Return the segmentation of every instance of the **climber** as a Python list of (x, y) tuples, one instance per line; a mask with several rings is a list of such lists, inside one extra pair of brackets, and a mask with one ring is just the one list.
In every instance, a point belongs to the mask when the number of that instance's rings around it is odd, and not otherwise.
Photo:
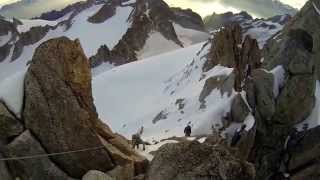
[(231, 141), (231, 145), (229, 146), (233, 147), (236, 146), (239, 141), (241, 138), (242, 134), (245, 130), (246, 126), (247, 125), (243, 124), (240, 129), (237, 130), (233, 136)]
[(144, 128), (143, 126), (142, 126), (139, 131), (135, 134), (132, 135), (132, 148), (134, 149), (136, 146), (138, 150), (139, 149), (139, 145), (142, 144), (143, 146), (143, 152), (145, 149), (145, 142), (142, 140), (141, 135), (143, 134)]
[(190, 137), (191, 133), (191, 125), (190, 127), (191, 122), (190, 121), (186, 127), (185, 126), (184, 133), (186, 137)]
[(281, 156), (281, 159), (279, 171), (286, 177), (289, 177), (288, 169), (289, 163), (291, 159), (291, 153), (294, 149), (298, 147), (298, 145), (302, 139), (303, 137), (301, 132), (300, 134), (296, 128), (293, 128), (289, 134), (286, 138), (284, 144), (283, 149), (280, 156)]

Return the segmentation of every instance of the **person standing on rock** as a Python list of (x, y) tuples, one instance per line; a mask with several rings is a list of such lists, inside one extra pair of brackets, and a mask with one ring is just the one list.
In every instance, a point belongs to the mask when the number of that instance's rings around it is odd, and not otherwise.
[(135, 134), (132, 135), (132, 147), (134, 150), (136, 146), (138, 150), (139, 149), (139, 145), (142, 144), (143, 146), (143, 152), (145, 149), (145, 142), (142, 140), (141, 135), (143, 134), (144, 128), (143, 126), (142, 126), (139, 131)]
[(191, 125), (190, 127), (191, 122), (190, 121), (186, 127), (185, 127), (184, 131), (185, 137), (190, 137), (191, 135)]
[(237, 144), (240, 140), (244, 131), (245, 131), (246, 126), (247, 125), (243, 124), (240, 129), (236, 131), (232, 138), (231, 143), (231, 145), (229, 146), (233, 147), (237, 145)]

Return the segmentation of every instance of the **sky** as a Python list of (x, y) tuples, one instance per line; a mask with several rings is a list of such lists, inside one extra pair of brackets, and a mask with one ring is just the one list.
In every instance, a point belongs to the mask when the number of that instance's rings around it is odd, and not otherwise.
[[(239, 12), (243, 10), (247, 11), (255, 17), (269, 17), (280, 13), (287, 10), (283, 7), (275, 7), (271, 2), (275, 0), (164, 0), (170, 5), (175, 7), (190, 8), (194, 11), (198, 13), (203, 17), (210, 15), (214, 12), (217, 13), (223, 13), (229, 11), (235, 12)], [(18, 16), (18, 18), (29, 18), (29, 16), (33, 16), (38, 15), (45, 11), (51, 10), (50, 7), (59, 7), (67, 5), (71, 3), (80, 0), (40, 0), (44, 5), (38, 6), (43, 8), (39, 8), (30, 10), (30, 8), (24, 11), (20, 9), (13, 12), (5, 12), (10, 16)], [(304, 5), (307, 0), (280, 0), (281, 2), (289, 5), (295, 8), (300, 9)], [(0, 0), (0, 7), (6, 4), (15, 2), (20, 0)]]
[[(190, 8), (197, 12), (203, 17), (210, 15), (214, 12), (219, 13), (223, 13), (229, 11), (235, 12), (239, 12), (243, 10), (247, 11), (251, 14), (256, 17), (269, 17), (277, 14), (285, 8), (281, 7), (276, 7), (271, 3), (275, 0), (164, 0), (170, 5), (185, 8)], [(279, 0), (283, 3), (292, 6), (293, 8), (300, 9), (304, 5), (307, 0)]]
[(16, 0), (0, 0), (0, 7), (6, 4), (12, 3), (18, 1)]

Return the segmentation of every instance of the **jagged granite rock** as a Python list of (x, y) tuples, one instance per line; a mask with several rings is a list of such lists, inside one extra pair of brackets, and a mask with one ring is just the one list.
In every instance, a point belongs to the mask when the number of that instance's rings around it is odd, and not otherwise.
[(320, 2), (316, 0), (309, 0), (301, 10), (288, 22), (284, 28), (281, 33), (274, 37), (276, 38), (271, 39), (265, 48), (265, 59), (266, 67), (271, 69), (280, 63), (276, 60), (278, 51), (282, 51), (291, 35), (291, 32), (294, 30), (301, 29), (308, 33), (313, 39), (313, 46), (311, 47), (308, 38), (300, 38), (302, 43), (299, 43), (303, 46), (309, 46), (308, 49), (312, 49), (314, 53), (312, 55), (313, 60), (316, 65), (316, 69), (317, 79), (320, 79), (320, 70), (319, 72), (320, 62), (318, 60), (320, 57), (320, 17), (318, 13), (316, 8), (320, 8)]
[[(174, 19), (177, 18), (174, 13), (170, 8), (164, 1), (154, 0), (137, 0), (134, 6), (134, 9), (129, 18), (128, 21), (131, 22), (131, 27), (127, 31), (122, 38), (118, 43), (111, 51), (111, 57), (107, 60), (108, 62), (116, 65), (120, 65), (131, 62), (137, 60), (137, 52), (143, 48), (145, 43), (149, 36), (152, 31), (160, 32), (165, 38), (173, 42), (182, 47), (184, 47), (182, 43), (179, 39), (175, 31), (173, 24)], [(186, 17), (184, 24), (186, 24), (187, 19)]]
[(104, 46), (101, 46), (98, 50), (97, 54), (93, 56), (89, 59), (91, 67), (93, 68), (98, 66), (107, 60), (111, 59), (110, 58), (111, 52), (110, 54), (110, 50), (106, 45), (102, 45)]
[(271, 119), (276, 123), (280, 123), (289, 126), (291, 126), (304, 120), (309, 116), (315, 104), (315, 99), (314, 92), (315, 94), (316, 83), (315, 76), (311, 74), (312, 75), (301, 75), (290, 77), (282, 91), (277, 99), (276, 106), (276, 110), (273, 118)]
[(238, 45), (241, 44), (242, 40), (241, 28), (240, 26), (236, 24), (237, 25), (231, 25), (218, 32), (214, 37), (212, 41), (212, 45), (207, 56), (208, 56), (208, 60), (205, 63), (203, 67), (203, 71), (206, 72), (213, 68), (214, 66), (219, 64), (223, 66), (230, 67), (234, 67), (237, 60), (234, 58), (239, 58), (240, 53)]
[(193, 180), (197, 179), (208, 180), (214, 179), (239, 180), (251, 180), (255, 179), (255, 172), (254, 168), (251, 164), (236, 158), (228, 151), (228, 149), (221, 145), (216, 146), (206, 143), (200, 143), (196, 141), (184, 142), (164, 145), (159, 149), (151, 163), (146, 179), (149, 180)]
[(252, 74), (250, 79), (246, 82), (245, 89), (248, 103), (255, 113), (259, 113), (260, 117), (264, 120), (266, 121), (271, 120), (272, 117), (275, 112), (275, 103), (276, 105), (273, 89), (274, 82), (274, 78), (272, 74), (265, 71), (265, 70), (261, 69), (257, 69), (252, 71)]
[[(101, 147), (103, 146), (95, 131), (98, 119), (93, 102), (93, 98), (91, 92), (91, 77), (88, 58), (85, 56), (78, 40), (72, 41), (64, 37), (50, 40), (38, 46), (25, 78), (25, 106), (23, 110), (23, 115), (26, 127), (31, 130), (40, 142), (49, 153), (70, 151), (89, 148)], [(52, 157), (52, 159), (57, 165), (71, 176), (77, 178), (81, 177), (88, 171), (93, 169), (102, 171), (106, 171), (111, 169), (115, 166), (106, 149), (97, 149), (99, 150), (83, 152), (61, 156)]]
[(205, 63), (203, 67), (203, 71), (206, 72), (213, 68), (215, 66), (219, 64), (223, 66), (230, 67), (236, 67), (234, 68), (241, 72), (234, 71), (238, 74), (238, 72), (242, 80), (246, 73), (245, 71), (249, 68), (246, 66), (250, 65), (251, 70), (261, 66), (260, 65), (261, 53), (257, 41), (251, 38), (247, 35), (242, 43), (242, 28), (237, 24), (227, 26), (216, 34), (213, 39), (211, 43), (212, 45), (207, 56), (208, 56), (208, 60)]
[(241, 94), (237, 94), (234, 98), (231, 105), (231, 115), (232, 121), (242, 123), (246, 118), (249, 115), (250, 111), (250, 110), (245, 101), (242, 97)]
[(211, 15), (204, 18), (204, 22), (207, 29), (211, 31), (212, 30), (218, 29), (225, 26), (229, 25), (233, 23), (237, 23), (239, 24), (244, 23), (249, 20), (253, 20), (252, 16), (251, 16), (246, 12), (243, 11), (237, 14), (233, 14), (232, 12), (227, 12), (223, 14), (218, 14), (214, 13)]
[[(22, 180), (38, 180), (43, 179), (43, 180), (47, 179), (54, 180), (74, 180), (71, 178), (61, 170), (47, 157), (43, 157), (41, 158), (36, 158), (21, 160), (12, 161), (8, 161), (9, 168), (12, 175), (14, 177), (20, 178)], [(38, 155), (48, 154), (43, 148), (39, 142), (34, 138), (30, 131), (26, 131), (23, 133), (12, 142), (6, 146), (3, 150), (5, 157), (18, 157)]]
[(14, 137), (20, 135), (24, 130), (23, 124), (10, 113), (7, 108), (4, 104), (0, 102), (0, 139), (5, 139)]
[(283, 40), (276, 44), (272, 41), (268, 44), (264, 50), (265, 51), (264, 62), (264, 67), (270, 70), (279, 65), (281, 65), (288, 70), (295, 74), (312, 73), (312, 68), (315, 61), (311, 59), (313, 54), (311, 54), (313, 47), (313, 38), (308, 32), (301, 29), (294, 29), (289, 31), (287, 37)]
[(82, 180), (115, 180), (115, 179), (104, 173), (99, 171), (93, 170), (92, 170), (88, 172), (82, 177)]

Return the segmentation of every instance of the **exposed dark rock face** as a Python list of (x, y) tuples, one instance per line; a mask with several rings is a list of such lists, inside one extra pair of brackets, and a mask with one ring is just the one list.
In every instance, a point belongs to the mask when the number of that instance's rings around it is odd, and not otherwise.
[(205, 102), (206, 97), (210, 95), (212, 91), (212, 90), (216, 89), (216, 88), (220, 90), (221, 95), (224, 95), (226, 92), (229, 97), (232, 93), (235, 80), (235, 75), (236, 74), (232, 73), (228, 76), (223, 76), (211, 77), (206, 80), (204, 87), (200, 94), (199, 99), (199, 103), (200, 101), (203, 105)]
[[(290, 133), (295, 124), (302, 122), (309, 116), (315, 104), (315, 98), (316, 68), (314, 59), (315, 41), (310, 33), (302, 29), (295, 29), (293, 25), (299, 18), (299, 23), (306, 23), (300, 19), (301, 13), (294, 17), (282, 32), (274, 38), (271, 39), (264, 49), (265, 59), (263, 67), (270, 70), (280, 65), (283, 67), (286, 76), (280, 91), (279, 95), (272, 100), (271, 89), (266, 87), (271, 87), (271, 78), (267, 78), (268, 74), (263, 75), (265, 80), (258, 78), (257, 74), (253, 74), (253, 79), (260, 79), (260, 84), (257, 80), (255, 86), (262, 84), (260, 90), (254, 88), (256, 92), (249, 90), (250, 94), (249, 103), (252, 104), (253, 94), (258, 94), (259, 91), (263, 92), (262, 96), (254, 96), (259, 99), (266, 101), (255, 105), (256, 112), (255, 116), (258, 121), (258, 125), (255, 148), (255, 161), (259, 178), (264, 179), (279, 170), (280, 164), (283, 159), (281, 154), (286, 138)], [(315, 166), (306, 165), (301, 167), (296, 171), (301, 171), (301, 174), (297, 175), (296, 178), (307, 179)], [(309, 6), (308, 2), (302, 11)]]
[(14, 34), (18, 34), (18, 32), (15, 25), (13, 24), (15, 23), (12, 23), (3, 19), (0, 19), (0, 36), (6, 35), (10, 32), (12, 32)]
[[(218, 14), (214, 13), (210, 16), (205, 17), (204, 22), (207, 29), (210, 30), (218, 29), (225, 26), (229, 25), (233, 23), (240, 23), (238, 24), (244, 23), (249, 20), (253, 20), (252, 16), (251, 16), (246, 12), (242, 12), (238, 14), (233, 14), (232, 12), (228, 12), (223, 14)], [(238, 16), (240, 18), (235, 18)]]
[[(255, 19), (246, 12), (242, 10), (242, 12), (235, 14), (231, 12), (229, 12), (222, 14), (213, 14), (204, 18), (204, 21), (206, 29), (210, 31), (218, 29), (235, 23), (240, 24), (243, 29), (244, 33), (246, 33), (249, 29), (256, 28), (262, 28), (267, 30), (271, 30), (277, 27), (274, 26), (276, 25), (271, 24), (271, 23), (275, 23), (280, 25), (284, 25), (285, 24), (291, 19), (291, 15), (279, 15), (266, 19)], [(272, 22), (270, 23), (266, 23), (268, 22)]]
[(190, 9), (186, 9), (176, 8), (171, 8), (174, 14), (173, 20), (177, 23), (186, 28), (193, 29), (201, 31), (205, 31), (204, 23), (203, 22), (201, 16), (194, 12)]
[(116, 5), (118, 5), (117, 1), (111, 1), (110, 3), (106, 3), (96, 14), (88, 18), (88, 21), (92, 23), (97, 23), (95, 24), (101, 23), (105, 21), (115, 15), (116, 11)]
[(12, 47), (12, 45), (8, 44), (5, 45), (1, 47), (0, 48), (0, 62), (4, 61), (9, 55), (10, 53), (10, 51)]
[[(41, 157), (43, 158), (24, 159), (26, 160), (9, 161), (8, 164), (13, 177), (18, 177), (22, 180), (44, 179), (61, 180), (73, 180), (69, 177), (54, 164), (51, 161), (48, 157)], [(17, 157), (39, 155), (46, 154), (46, 152), (39, 143), (32, 135), (29, 131), (26, 131), (23, 133), (12, 142), (6, 146), (3, 150), (6, 157)]]
[(223, 66), (230, 67), (234, 67), (236, 62), (236, 58), (239, 58), (239, 47), (237, 47), (241, 44), (242, 40), (242, 36), (241, 27), (238, 25), (231, 25), (216, 34), (212, 41), (212, 46), (208, 54), (208, 59), (204, 65), (203, 67), (203, 71), (206, 72), (213, 68), (215, 66), (219, 64)]
[(262, 119), (267, 121), (271, 120), (272, 117), (275, 112), (275, 99), (273, 91), (274, 78), (272, 74), (265, 71), (265, 70), (261, 69), (257, 69), (252, 71), (252, 79), (248, 80), (246, 84), (245, 89), (247, 96), (247, 100), (254, 113), (259, 115)]
[(111, 53), (109, 49), (106, 45), (102, 45), (104, 46), (101, 46), (98, 50), (97, 54), (89, 58), (91, 67), (93, 67), (93, 68), (98, 66), (107, 60), (111, 59), (110, 58)]
[(171, 9), (165, 2), (156, 0), (137, 0), (133, 11), (129, 19), (132, 23), (131, 27), (127, 31), (126, 33), (115, 47), (111, 51), (111, 57), (107, 61), (115, 65), (119, 65), (131, 62), (137, 60), (137, 56), (136, 52), (142, 49), (149, 35), (153, 31), (160, 32), (165, 38), (174, 42), (179, 46), (183, 47), (182, 42), (178, 38), (173, 25), (173, 21), (187, 28), (199, 29), (203, 29), (203, 24), (201, 19), (194, 13), (189, 10), (189, 11), (177, 9)]
[(261, 56), (257, 41), (253, 39), (248, 36), (247, 35), (242, 43), (242, 31), (239, 25), (235, 24), (235, 25), (228, 26), (216, 34), (212, 41), (212, 46), (207, 56), (208, 58), (202, 68), (204, 72), (208, 71), (218, 64), (224, 66), (229, 67), (233, 67), (235, 76), (234, 89), (239, 93), (242, 89), (242, 82), (247, 79), (247, 77), (251, 75), (252, 70), (260, 67), (260, 62)]
[(254, 167), (250, 164), (235, 158), (228, 150), (228, 149), (221, 145), (217, 146), (207, 143), (202, 144), (196, 141), (191, 142), (183, 142), (175, 144), (167, 144), (161, 147), (157, 152), (150, 166), (146, 179), (149, 180), (192, 180), (199, 179), (208, 180), (212, 179), (247, 180), (255, 179), (255, 174)]
[[(306, 4), (300, 11), (297, 15), (293, 17), (290, 21), (284, 28), (282, 32), (278, 34), (275, 38), (271, 39), (268, 44), (265, 48), (265, 59), (266, 67), (271, 69), (281, 62), (275, 59), (279, 57), (278, 53), (283, 51), (284, 47), (289, 49), (287, 50), (294, 49), (287, 45), (289, 41), (294, 35), (296, 40), (299, 39), (299, 43), (295, 43), (293, 46), (297, 46), (297, 44), (300, 44), (300, 46), (305, 46), (307, 50), (313, 50), (312, 56), (312, 60), (315, 64), (316, 69), (317, 79), (320, 79), (320, 74), (319, 67), (320, 69), (320, 64), (318, 60), (320, 56), (320, 35), (319, 31), (320, 27), (320, 17), (315, 8), (316, 7), (320, 7), (320, 2), (315, 0), (309, 0)], [(301, 29), (306, 32), (312, 37), (313, 46), (310, 42), (310, 37), (307, 35), (302, 35), (306, 33), (301, 33)]]
[(289, 79), (284, 88), (280, 94), (277, 100), (276, 106), (276, 110), (272, 121), (286, 125), (291, 126), (304, 120), (309, 116), (315, 104), (315, 97), (314, 97), (316, 81), (315, 82), (315, 78), (312, 74), (310, 75), (304, 75), (294, 76)]
[(11, 138), (17, 136), (22, 133), (24, 129), (23, 124), (10, 113), (5, 105), (0, 102), (0, 139), (6, 139)]
[(77, 10), (82, 8), (84, 4), (88, 3), (87, 2), (81, 1), (82, 2), (77, 2), (66, 7), (59, 11), (55, 10), (41, 14), (39, 17), (33, 19), (40, 19), (47, 20), (51, 21), (56, 20), (62, 17), (67, 14), (72, 12), (77, 11)]
[[(26, 127), (34, 133), (44, 147), (49, 153), (71, 151), (77, 149), (83, 149), (103, 146), (94, 130), (95, 121), (98, 121), (91, 93), (91, 76), (89, 66), (89, 62), (85, 56), (78, 41), (72, 42), (66, 38), (60, 38), (58, 39), (50, 40), (40, 46), (36, 51), (29, 69), (25, 78), (25, 106), (23, 113)], [(94, 169), (104, 171), (112, 169), (114, 165), (108, 153), (104, 148), (99, 150), (65, 155), (52, 158), (55, 163), (73, 177), (81, 177), (89, 170)]]
[(4, 61), (9, 55), (10, 54), (10, 50), (12, 46), (12, 45), (8, 43), (14, 41), (18, 37), (19, 33), (16, 27), (18, 26), (15, 24), (15, 20), (13, 23), (5, 20), (6, 19), (0, 19), (0, 36), (3, 36), (11, 34), (11, 37), (8, 42), (1, 47), (0, 48), (0, 62)]
[(33, 27), (28, 31), (20, 34), (19, 39), (15, 44), (15, 45), (11, 61), (13, 61), (19, 58), (21, 55), (23, 51), (24, 46), (34, 44), (42, 39), (48, 32), (51, 28), (51, 26), (48, 26), (48, 25), (44, 27), (39, 26), (35, 27)]

